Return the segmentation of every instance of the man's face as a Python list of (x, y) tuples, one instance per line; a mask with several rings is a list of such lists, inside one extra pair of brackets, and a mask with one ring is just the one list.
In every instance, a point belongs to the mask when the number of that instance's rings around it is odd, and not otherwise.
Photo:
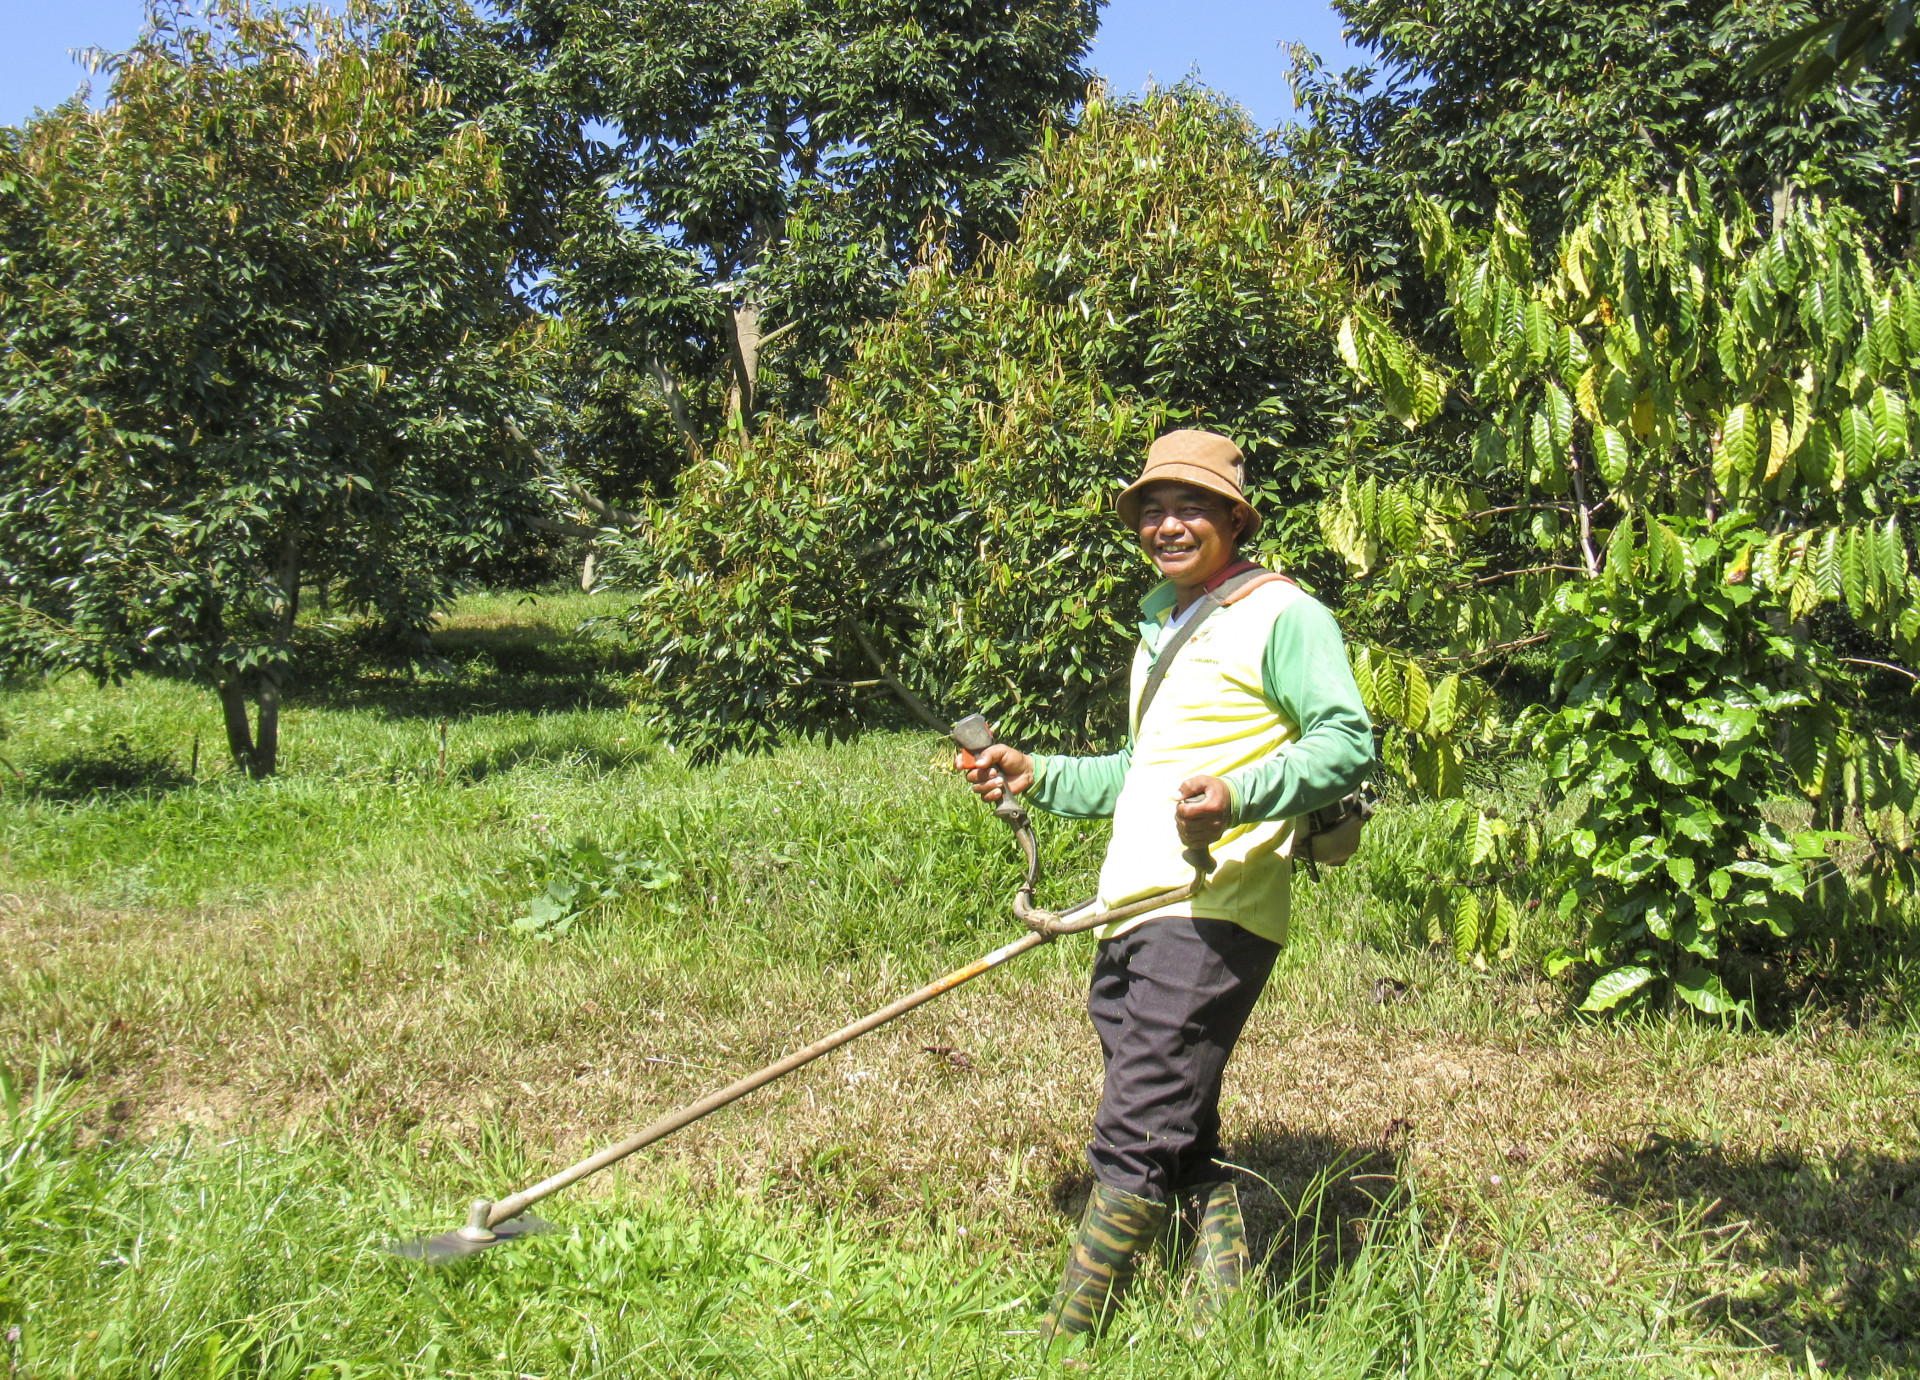
[(1143, 548), (1164, 576), (1181, 585), (1201, 584), (1233, 561), (1244, 517), (1226, 498), (1203, 488), (1174, 481), (1159, 481), (1143, 489), (1137, 533)]

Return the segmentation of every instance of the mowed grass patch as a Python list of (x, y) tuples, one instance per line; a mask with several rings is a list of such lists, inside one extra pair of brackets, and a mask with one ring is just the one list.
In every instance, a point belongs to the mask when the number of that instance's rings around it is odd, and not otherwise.
[[(217, 1276), (251, 1231), (285, 1219), (264, 1185), (297, 1185), (335, 1264), (294, 1252), (225, 1327), (306, 1272), (352, 1296), (373, 1234), (453, 1226), (472, 1196), (501, 1194), (1004, 941), (1016, 863), (1005, 833), (944, 769), (946, 750), (931, 734), (883, 735), (692, 770), (625, 713), (623, 650), (577, 629), (595, 602), (572, 597), (465, 604), (435, 642), (447, 666), (410, 674), (351, 657), (287, 709), (288, 771), (259, 785), (181, 755), (212, 696), (146, 680), (104, 690), (71, 681), (14, 690), (0, 700), (18, 780), (1, 807), (8, 897), (0, 901), (0, 1050), (21, 1074), (39, 1062), (81, 1079), (90, 1130), (135, 1184), (201, 1177), (230, 1202), (221, 1231), (143, 1276), (162, 1299), (190, 1258)], [(1383, 1278), (1382, 1235), (1472, 1293), (1476, 1317), (1529, 1316), (1515, 1346), (1565, 1334), (1588, 1367), (1675, 1347), (1671, 1364), (1770, 1375), (1813, 1356), (1852, 1374), (1890, 1373), (1915, 1361), (1920, 1044), (1900, 985), (1764, 1032), (1582, 1020), (1530, 961), (1479, 975), (1417, 941), (1391, 882), (1394, 861), (1424, 846), (1422, 810), (1399, 805), (1382, 816), (1359, 863), (1299, 889), (1294, 938), (1229, 1075), (1229, 1152), (1254, 1173), (1248, 1209), (1278, 1292), (1266, 1328), (1321, 1326), (1336, 1291)], [(1085, 940), (1044, 949), (720, 1114), (556, 1203), (551, 1214), (584, 1242), (681, 1230), (797, 1242), (788, 1264), (819, 1274), (811, 1243), (824, 1232), (872, 1285), (991, 1253), (999, 1263), (955, 1309), (1006, 1309), (940, 1352), (1029, 1368), (1031, 1312), (1086, 1185), (1081, 1145), (1098, 1090), (1098, 1056), (1081, 1011)], [(432, 1353), (447, 1370), (585, 1374), (645, 1352), (668, 1374), (699, 1368), (687, 1334), (672, 1343), (634, 1333), (564, 1360), (502, 1347)], [(771, 1322), (736, 1300), (695, 1330), (751, 1339), (713, 1365), (752, 1373), (877, 1368), (888, 1351), (768, 1350)], [(1088, 891), (1105, 827), (1043, 820), (1054, 899)], [(614, 856), (656, 887), (632, 886), (545, 936), (515, 928), (554, 887), (596, 897)], [(426, 1375), (434, 1335), (364, 1303), (368, 1356)], [(61, 786), (55, 765), (166, 752), (183, 776)], [(41, 1337), (110, 1335), (56, 1270), (34, 1296), (61, 1300)], [(527, 1299), (490, 1294), (495, 1252), (475, 1263), (467, 1327), (491, 1327)], [(188, 1317), (155, 1304), (117, 1336), (185, 1339)], [(1109, 1364), (1189, 1365), (1150, 1337)], [(1521, 935), (1523, 961), (1556, 938), (1537, 926)], [(895, 1317), (945, 1315), (910, 1292)], [(1432, 1373), (1467, 1373), (1469, 1348)], [(863, 1338), (906, 1325), (851, 1322)]]
[[(1051, 1284), (1049, 1263), (936, 1214), (908, 1229), (877, 1230), (857, 1214), (809, 1212), (748, 1200), (690, 1210), (683, 1196), (618, 1192), (555, 1210), (555, 1231), (431, 1270), (383, 1253), (386, 1234), (423, 1208), (405, 1189), (405, 1169), (379, 1153), (308, 1137), (201, 1145), (185, 1134), (142, 1145), (79, 1145), (71, 1091), (52, 1088), (0, 1125), (0, 1269), (8, 1287), (6, 1349), (12, 1373), (39, 1376), (681, 1376), (685, 1375), (1026, 1376), (1058, 1371), (1037, 1338), (1033, 1319)], [(1549, 1252), (1502, 1246), (1491, 1262), (1476, 1258), (1405, 1193), (1374, 1217), (1369, 1238), (1337, 1274), (1280, 1270), (1198, 1337), (1189, 1296), (1158, 1260), (1150, 1262), (1132, 1307), (1090, 1362), (1094, 1373), (1131, 1377), (1449, 1375), (1630, 1376), (1698, 1373), (1716, 1354), (1685, 1340), (1686, 1315), (1659, 1280), (1574, 1282)], [(475, 1172), (512, 1172), (512, 1155), (480, 1154)]]

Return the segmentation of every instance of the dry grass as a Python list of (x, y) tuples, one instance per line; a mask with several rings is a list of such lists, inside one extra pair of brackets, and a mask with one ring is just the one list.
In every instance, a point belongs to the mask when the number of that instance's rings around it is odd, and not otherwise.
[[(1649, 1270), (1691, 1259), (1729, 1333), (1794, 1348), (1813, 1295), (1841, 1322), (1851, 1307), (1883, 1312), (1909, 1306), (1920, 1224), (1914, 1059), (1879, 1033), (1814, 1023), (1783, 1036), (1680, 1034), (1660, 1026), (1569, 1026), (1545, 991), (1470, 980), (1434, 965), (1432, 997), (1375, 1006), (1364, 948), (1330, 945), (1294, 953), (1250, 1025), (1230, 1075), (1230, 1154), (1272, 1187), (1250, 1194), (1256, 1232), (1284, 1259), (1318, 1235), (1291, 1211), (1334, 1166), (1335, 1244), (1350, 1254), (1376, 1207), (1409, 1172), (1424, 1185), (1430, 1207), (1494, 1242), (1517, 1221), (1579, 1271)], [(107, 912), (43, 897), (11, 900), (4, 919), (9, 1046), (20, 1050), (36, 1033), (94, 1067), (105, 1103), (100, 1129), (151, 1137), (184, 1123), (264, 1138), (295, 1122), (349, 1137), (404, 1141), (422, 1194), (453, 1207), (465, 1194), (511, 1186), (470, 1182), (454, 1149), (478, 1150), (485, 1127), (503, 1129), (531, 1166), (564, 1162), (876, 1005), (929, 973), (891, 959), (820, 972), (713, 963), (693, 972), (648, 946), (514, 944), (483, 934), (458, 939), (416, 923), (351, 921), (373, 898), (346, 890), (259, 915)], [(1097, 1055), (1079, 1011), (1079, 955), (1065, 950), (975, 985), (689, 1130), (624, 1171), (639, 1187), (790, 1202), (855, 1213), (878, 1232), (908, 1230), (948, 1214), (1023, 1250), (1048, 1250), (1086, 1187), (1080, 1144), (1098, 1085)], [(1481, 1004), (1487, 1028), (1461, 1029), (1462, 1003)], [(1738, 1238), (1719, 1258), (1706, 1227)]]

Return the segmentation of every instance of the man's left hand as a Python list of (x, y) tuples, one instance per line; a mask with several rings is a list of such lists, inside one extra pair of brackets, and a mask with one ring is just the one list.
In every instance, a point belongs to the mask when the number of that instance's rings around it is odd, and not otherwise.
[(1179, 787), (1180, 800), (1176, 806), (1176, 821), (1181, 842), (1189, 847), (1208, 845), (1220, 838), (1231, 823), (1232, 802), (1227, 784), (1219, 777), (1200, 775), (1187, 778)]

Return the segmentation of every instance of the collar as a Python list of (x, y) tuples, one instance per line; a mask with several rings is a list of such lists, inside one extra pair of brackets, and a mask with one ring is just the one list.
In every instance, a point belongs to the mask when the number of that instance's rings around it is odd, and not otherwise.
[(1203, 593), (1210, 593), (1216, 590), (1227, 581), (1240, 574), (1256, 568), (1256, 562), (1243, 558), (1232, 563), (1214, 576), (1203, 587)]
[[(1144, 596), (1140, 603), (1141, 621), (1139, 625), (1144, 639), (1151, 646), (1158, 631), (1172, 615), (1177, 599), (1177, 593), (1172, 581), (1163, 579)], [(1257, 566), (1257, 562), (1241, 558), (1224, 568), (1202, 586), (1204, 592), (1211, 593), (1232, 578)]]

